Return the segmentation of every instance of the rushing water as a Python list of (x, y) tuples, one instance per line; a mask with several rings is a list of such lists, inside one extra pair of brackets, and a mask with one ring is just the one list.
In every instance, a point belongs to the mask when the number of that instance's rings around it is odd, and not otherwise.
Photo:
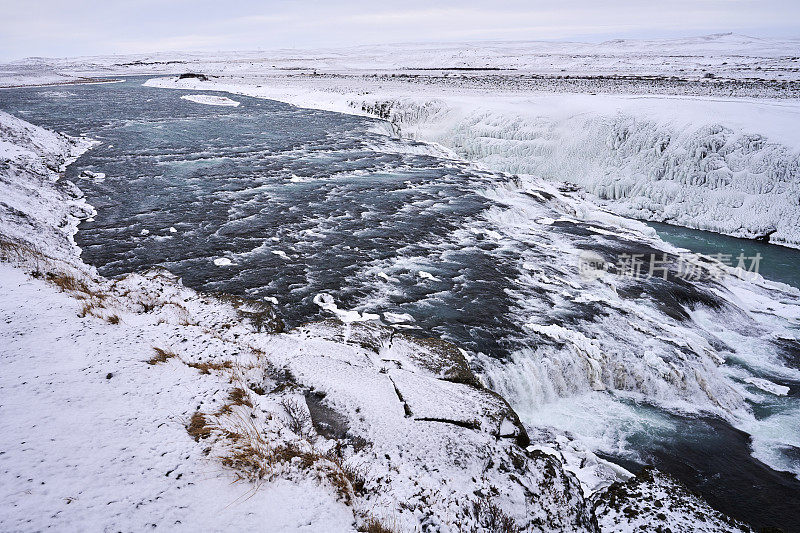
[[(381, 314), (385, 321), (404, 320), (388, 313), (411, 315), (403, 324), (409, 331), (448, 338), (470, 351), (492, 385), (505, 394), (527, 422), (568, 431), (618, 461), (653, 462), (704, 493), (716, 507), (756, 524), (800, 525), (797, 478), (775, 472), (750, 455), (748, 436), (719, 419), (667, 410), (648, 403), (668, 404), (673, 394), (663, 384), (634, 397), (603, 392), (587, 380), (585, 368), (558, 343), (543, 342), (525, 326), (526, 322), (575, 328), (621, 357), (646, 345), (666, 358), (675, 346), (625, 326), (632, 312), (604, 305), (605, 289), (586, 284), (577, 273), (577, 253), (588, 249), (610, 259), (621, 253), (658, 251), (616, 229), (569, 219), (549, 204), (550, 192), (518, 190), (511, 176), (481, 171), (421, 143), (391, 138), (383, 121), (298, 108), (271, 101), (234, 96), (240, 107), (215, 107), (183, 100), (179, 92), (141, 87), (139, 79), (123, 83), (0, 91), (0, 108), (32, 122), (74, 135), (85, 134), (103, 142), (68, 168), (67, 177), (78, 184), (98, 211), (96, 219), (81, 224), (78, 239), (85, 260), (109, 277), (158, 265), (178, 273), (189, 287), (278, 300), (282, 316), (291, 324), (327, 316), (313, 300), (320, 293), (328, 293), (341, 308)], [(672, 279), (620, 283), (618, 292), (660, 320), (689, 323), (688, 308), (716, 305), (704, 285)], [(793, 390), (786, 400), (752, 393), (747, 401), (756, 412), (753, 424), (768, 420), (779, 431), (787, 431), (782, 420), (796, 411), (799, 380), (788, 370), (783, 382)], [(799, 286), (800, 251), (763, 249), (762, 274)], [(730, 242), (707, 238), (701, 246), (689, 229), (658, 228), (667, 240), (700, 252), (737, 254)], [(731, 367), (732, 378), (773, 347), (752, 342)], [(797, 448), (781, 444), (771, 449), (782, 465), (798, 459)], [(793, 348), (784, 349), (789, 365), (800, 365)], [(105, 173), (105, 178), (86, 176), (85, 171)]]

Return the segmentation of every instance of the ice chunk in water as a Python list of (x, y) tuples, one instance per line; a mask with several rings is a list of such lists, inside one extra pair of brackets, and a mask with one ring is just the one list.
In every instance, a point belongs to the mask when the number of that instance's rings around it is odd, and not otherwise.
[(432, 281), (441, 281), (441, 280), (432, 274), (428, 272), (420, 270), (417, 274), (419, 278), (426, 279)]
[(415, 322), (415, 320), (410, 314), (404, 313), (400, 313), (384, 312), (383, 314), (384, 320), (390, 323)]

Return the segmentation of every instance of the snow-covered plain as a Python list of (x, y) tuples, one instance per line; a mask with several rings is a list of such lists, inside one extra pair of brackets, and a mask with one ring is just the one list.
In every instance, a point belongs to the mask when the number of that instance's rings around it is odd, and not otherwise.
[(775, 40), (728, 33), (668, 40), (615, 40), (598, 43), (538, 41), (425, 43), (372, 45), (333, 49), (283, 49), (263, 51), (246, 51), (142, 54), (56, 58), (31, 57), (0, 65), (1, 86), (72, 81), (81, 77), (120, 74), (182, 73), (192, 71), (234, 76), (256, 72), (280, 71), (296, 73), (307, 71), (335, 74), (407, 73), (416, 74), (450, 72), (458, 78), (457, 69), (474, 70), (482, 77), (492, 73), (517, 77), (521, 74), (548, 76), (628, 76), (671, 77), (689, 80), (714, 80), (765, 81), (783, 83), (800, 79), (798, 52), (800, 40)]

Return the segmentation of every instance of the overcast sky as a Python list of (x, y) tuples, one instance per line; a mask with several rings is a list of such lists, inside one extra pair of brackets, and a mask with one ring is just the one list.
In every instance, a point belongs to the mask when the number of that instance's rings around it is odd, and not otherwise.
[(612, 38), (652, 38), (686, 36), (729, 31), (764, 37), (800, 37), (800, 0), (627, 0), (429, 1), (409, 0), (395, 3), (357, 0), (304, 2), (239, 0), (115, 0), (97, 1), (75, 0), (0, 0), (0, 59), (5, 60), (33, 56), (65, 56), (183, 50), (217, 50), (324, 47), (397, 42), (478, 40), (572, 40), (597, 41)]

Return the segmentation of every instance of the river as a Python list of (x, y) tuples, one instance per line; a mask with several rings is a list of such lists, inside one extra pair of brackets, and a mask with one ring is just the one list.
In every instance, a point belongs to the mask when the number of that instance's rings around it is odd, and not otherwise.
[[(743, 372), (766, 373), (759, 363), (774, 346), (760, 337), (750, 337), (736, 350), (719, 348), (728, 360), (709, 382), (717, 404), (729, 402), (737, 425), (714, 414), (718, 409), (706, 396), (677, 389), (641, 360), (653, 354), (672, 363), (679, 336), (709, 333), (701, 318), (723, 325), (729, 317), (714, 295), (715, 282), (676, 279), (614, 279), (613, 285), (584, 279), (578, 269), (580, 254), (589, 250), (611, 261), (623, 254), (659, 252), (657, 242), (614, 227), (572, 219), (551, 201), (552, 191), (519, 190), (509, 176), (478, 169), (427, 144), (393, 138), (387, 124), (375, 119), (298, 108), (274, 101), (229, 95), (239, 107), (209, 106), (180, 98), (187, 93), (143, 87), (139, 78), (119, 83), (0, 90), (0, 108), (31, 122), (73, 135), (86, 135), (102, 142), (69, 167), (65, 176), (79, 185), (98, 214), (81, 225), (77, 237), (85, 261), (111, 277), (156, 266), (168, 267), (194, 289), (234, 293), (275, 302), (289, 325), (332, 316), (317, 303), (332, 304), (344, 310), (373, 314), (414, 334), (447, 338), (468, 351), (474, 368), (517, 409), (526, 424), (570, 435), (593, 450), (632, 469), (651, 463), (674, 474), (721, 510), (751, 523), (800, 527), (800, 481), (776, 468), (800, 471), (795, 414), (800, 404), (797, 354), (789, 347), (774, 366), (791, 393), (779, 398), (742, 383)], [(665, 241), (706, 254), (762, 254), (761, 274), (800, 287), (800, 252), (686, 229), (653, 224)], [(613, 362), (592, 377), (578, 352), (554, 338), (554, 326), (578, 333)], [(627, 326), (637, 315), (670, 324), (672, 339)], [(685, 353), (673, 362), (684, 372), (705, 369)], [(751, 434), (770, 432), (772, 440), (761, 438), (755, 459), (749, 434), (740, 430), (752, 426)], [(727, 390), (729, 382), (747, 393), (743, 400)]]

